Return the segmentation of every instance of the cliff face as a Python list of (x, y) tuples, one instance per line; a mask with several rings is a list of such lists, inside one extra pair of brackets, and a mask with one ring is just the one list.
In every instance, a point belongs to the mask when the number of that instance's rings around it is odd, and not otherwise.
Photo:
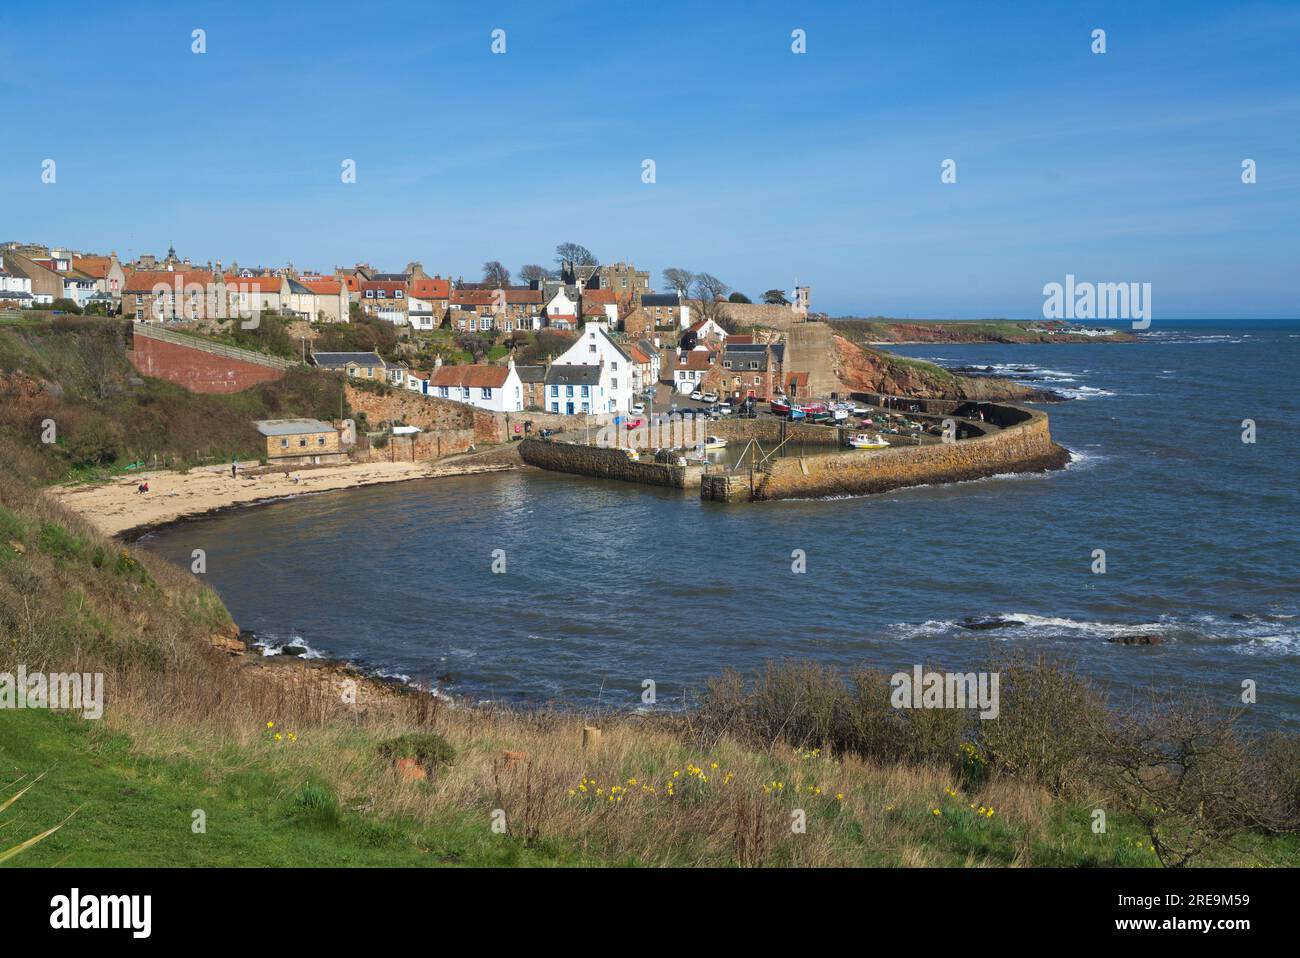
[(1036, 343), (1064, 343), (1135, 342), (1139, 339), (1127, 330), (1115, 329), (1104, 335), (1088, 332), (1087, 326), (1059, 321), (1020, 321), (1000, 320), (978, 321), (896, 321), (883, 318), (864, 319), (842, 318), (830, 322), (836, 331), (859, 343), (1002, 343), (1013, 344)]
[(958, 376), (931, 364), (895, 356), (853, 343), (837, 334), (833, 340), (832, 362), (835, 375), (841, 384), (851, 390), (874, 391), (895, 395), (964, 400), (1058, 401), (1062, 398), (1049, 391), (1030, 388), (999, 378), (975, 378)]

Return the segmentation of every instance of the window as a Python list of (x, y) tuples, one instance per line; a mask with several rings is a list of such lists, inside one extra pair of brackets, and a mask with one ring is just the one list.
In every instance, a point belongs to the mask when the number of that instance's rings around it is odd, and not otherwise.
[(730, 369), (731, 367), (731, 360), (725, 358), (723, 363), (724, 367)]
[(317, 441), (319, 446), (324, 446), (326, 441), (324, 436), (320, 436)]
[(617, 378), (611, 378), (611, 389), (618, 389), (618, 382)]
[(367, 289), (365, 292), (365, 298), (374, 298), (374, 294), (373, 290)]
[(287, 449), (289, 444), (287, 439), (282, 439), (280, 445), (282, 449)]
[(590, 393), (589, 386), (583, 384), (582, 389), (582, 397), (588, 397)]
[(399, 289), (394, 292), (394, 298), (398, 299), (402, 299), (404, 296), (404, 291)]
[(589, 345), (589, 353), (593, 354), (597, 353), (597, 346), (593, 343)]
[(574, 394), (572, 385), (566, 385), (566, 397), (572, 397)]
[(461, 387), (462, 398), (465, 400), (470, 400), (470, 391), (469, 387), (465, 387)]
[(550, 388), (550, 393), (552, 397), (558, 397), (559, 393), (559, 387), (553, 384)]
[(611, 361), (611, 371), (617, 371), (618, 366), (617, 361)]
[(479, 324), (481, 330), (490, 330), (492, 327), (492, 321), (491, 317), (486, 315), (482, 317), (481, 316)]
[(298, 444), (300, 448), (305, 448), (307, 444), (306, 438), (299, 438)]
[(759, 363), (756, 361), (750, 361), (749, 366), (750, 370), (757, 370), (759, 367)]
[(481, 398), (489, 401), (492, 397), (492, 392), (493, 392), (491, 387), (481, 387)]
[(449, 388), (446, 386), (439, 386), (439, 393), (440, 397), (445, 398), (449, 398)]

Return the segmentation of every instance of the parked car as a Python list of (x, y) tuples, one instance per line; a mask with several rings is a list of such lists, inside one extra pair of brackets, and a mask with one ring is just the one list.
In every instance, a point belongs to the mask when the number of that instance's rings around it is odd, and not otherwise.
[(643, 420), (640, 418), (630, 418), (624, 421), (625, 428), (631, 430), (639, 427), (643, 424)]
[(645, 405), (639, 402), (637, 403), (633, 403), (630, 411), (634, 414), (639, 415), (645, 413)]
[(690, 398), (693, 400), (699, 401), (702, 400), (703, 396), (702, 392), (697, 389), (691, 393)]
[(699, 398), (703, 401), (709, 403), (717, 403), (719, 399), (718, 393), (712, 392), (704, 392)]
[(732, 405), (728, 402), (721, 402), (718, 407), (719, 412), (724, 415), (730, 415), (733, 410)]
[(693, 419), (696, 413), (695, 410), (689, 407), (686, 407), (677, 411), (682, 419)]

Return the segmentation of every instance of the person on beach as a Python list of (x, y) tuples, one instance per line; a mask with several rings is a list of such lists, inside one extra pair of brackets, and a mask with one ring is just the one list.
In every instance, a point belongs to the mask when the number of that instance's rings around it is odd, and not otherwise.
[(232, 479), (237, 479), (237, 471), (238, 463), (237, 459), (232, 461), (231, 469), (231, 473)]

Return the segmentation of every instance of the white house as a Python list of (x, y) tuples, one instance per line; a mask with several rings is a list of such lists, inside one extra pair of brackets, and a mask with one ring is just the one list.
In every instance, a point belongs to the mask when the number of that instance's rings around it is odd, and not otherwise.
[(561, 286), (545, 305), (545, 312), (548, 325), (571, 327), (576, 325), (579, 307), (578, 299), (574, 296), (570, 296), (565, 287)]
[[(573, 345), (554, 361), (557, 366), (592, 366), (603, 367), (608, 375), (599, 376), (602, 393), (598, 407), (593, 407), (592, 412), (628, 412), (632, 402), (633, 392), (633, 359), (611, 339), (603, 323), (587, 322)], [(553, 411), (551, 403), (550, 380), (548, 376), (547, 409)]]
[(613, 399), (609, 395), (610, 372), (605, 366), (579, 365), (563, 365), (556, 363), (547, 369), (544, 385), (544, 395), (545, 409), (550, 412), (571, 415), (604, 413), (612, 410)]
[(429, 331), (440, 325), (445, 307), (437, 307), (433, 298), (418, 295), (412, 293), (407, 296), (407, 318), (412, 328), (416, 330)]
[(15, 273), (10, 273), (0, 266), (0, 307), (9, 308), (28, 308), (33, 304), (32, 284), (31, 279), (27, 276)]
[(466, 365), (442, 365), (440, 358), (428, 383), (428, 395), (465, 403), (483, 409), (496, 412), (522, 411), (524, 407), (522, 384), (512, 358), (506, 366), (482, 364)]

